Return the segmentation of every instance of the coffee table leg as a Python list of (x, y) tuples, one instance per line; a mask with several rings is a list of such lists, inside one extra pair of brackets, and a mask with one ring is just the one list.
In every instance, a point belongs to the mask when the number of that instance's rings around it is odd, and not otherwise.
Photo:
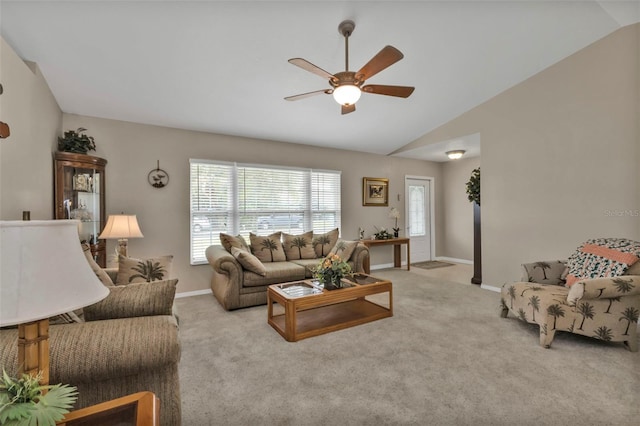
[(292, 302), (287, 301), (285, 305), (285, 335), (287, 341), (296, 341), (296, 315), (295, 308)]

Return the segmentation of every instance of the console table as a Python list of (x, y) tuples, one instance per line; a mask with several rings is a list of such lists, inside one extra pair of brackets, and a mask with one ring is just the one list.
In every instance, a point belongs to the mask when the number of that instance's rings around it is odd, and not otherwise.
[[(380, 239), (360, 240), (363, 244), (369, 248), (382, 245), (394, 245), (394, 267), (401, 268), (401, 246), (406, 243), (407, 263), (407, 270), (410, 270), (410, 238), (392, 238), (390, 239)], [(370, 256), (363, 261), (363, 266), (365, 273), (370, 274)]]

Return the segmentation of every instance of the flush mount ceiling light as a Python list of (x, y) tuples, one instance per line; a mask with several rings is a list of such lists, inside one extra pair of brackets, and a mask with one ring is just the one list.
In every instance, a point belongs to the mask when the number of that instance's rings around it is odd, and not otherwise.
[(464, 150), (451, 150), (453, 151), (448, 151), (445, 153), (448, 157), (450, 159), (455, 160), (459, 159), (463, 156), (466, 151)]

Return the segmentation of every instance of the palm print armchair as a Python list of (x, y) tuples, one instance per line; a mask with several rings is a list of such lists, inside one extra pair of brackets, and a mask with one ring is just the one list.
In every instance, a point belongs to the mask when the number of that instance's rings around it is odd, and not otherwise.
[(637, 325), (640, 315), (640, 242), (620, 239), (595, 239), (582, 244), (567, 261), (547, 261), (522, 264), (524, 274), (521, 282), (507, 283), (501, 288), (501, 316), (506, 319), (510, 311), (520, 320), (540, 326), (540, 345), (549, 349), (557, 331), (565, 331), (611, 342), (621, 342), (632, 352), (638, 351)]

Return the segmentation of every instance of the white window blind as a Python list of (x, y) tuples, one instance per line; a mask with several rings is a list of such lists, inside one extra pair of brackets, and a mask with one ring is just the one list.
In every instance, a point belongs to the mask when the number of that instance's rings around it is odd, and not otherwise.
[(191, 159), (190, 165), (191, 223), (191, 264), (206, 263), (205, 251), (208, 246), (220, 244), (219, 233), (242, 234), (248, 242), (250, 232), (260, 235), (267, 235), (277, 231), (297, 234), (310, 230), (321, 233), (340, 227), (341, 206), (340, 183), (340, 171), (317, 170), (246, 164), (228, 163)]

